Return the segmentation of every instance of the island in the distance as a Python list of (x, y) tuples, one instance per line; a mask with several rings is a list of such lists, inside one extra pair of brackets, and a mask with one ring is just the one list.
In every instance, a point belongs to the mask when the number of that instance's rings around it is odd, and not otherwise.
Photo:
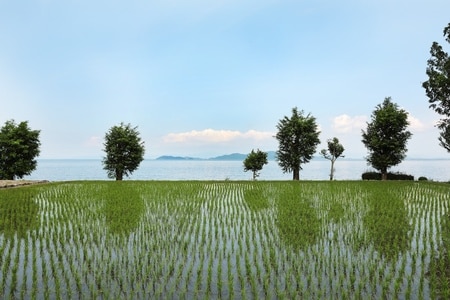
[(188, 157), (175, 156), (163, 155), (165, 156), (161, 156), (157, 158), (155, 159), (157, 160), (204, 160), (200, 158)]
[[(203, 160), (224, 161), (244, 161), (248, 154), (236, 153), (231, 153), (233, 154), (228, 154), (210, 158), (205, 159), (201, 158), (185, 156), (175, 156), (165, 155), (157, 157), (156, 160), (193, 160), (191, 161), (198, 160)], [(275, 151), (268, 151), (268, 160), (275, 160)]]

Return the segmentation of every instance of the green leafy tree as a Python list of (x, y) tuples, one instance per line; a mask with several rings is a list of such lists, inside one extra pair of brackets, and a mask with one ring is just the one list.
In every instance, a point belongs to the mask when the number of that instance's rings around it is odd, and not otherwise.
[(13, 180), (17, 178), (22, 178), (27, 175), (29, 175), (36, 169), (37, 165), (36, 157), (40, 154), (40, 149), (39, 130), (31, 130), (28, 125), (27, 121), (16, 124), (14, 120), (5, 121), (5, 125), (0, 130), (0, 179)]
[(277, 152), (277, 160), (279, 165), (285, 173), (289, 172), (293, 172), (293, 180), (299, 180), (300, 178), (299, 174), (302, 169), (301, 165), (309, 162), (312, 158), (318, 144), (320, 144), (318, 127), (315, 118), (309, 114), (305, 116), (303, 111), (298, 111), (296, 107), (292, 109), (292, 114), (290, 118), (286, 116), (280, 120), (277, 126), (278, 131), (275, 137), (279, 142), (279, 148)]
[(104, 151), (107, 153), (103, 160), (103, 164), (104, 168), (107, 172), (109, 178), (114, 178), (117, 180), (122, 180), (124, 175), (128, 176), (139, 167), (140, 163), (143, 161), (145, 152), (144, 143), (141, 139), (137, 130), (137, 127), (132, 128), (130, 124), (121, 123), (119, 126), (113, 126), (105, 135)]
[[(450, 153), (450, 57), (448, 53), (444, 51), (441, 45), (434, 41), (430, 51), (431, 57), (428, 61), (428, 66), (425, 73), (428, 75), (428, 80), (421, 85), (425, 88), (427, 97), (429, 98), (430, 107), (443, 117), (439, 122), (437, 126), (441, 131), (439, 139), (440, 145)], [(446, 40), (450, 44), (450, 22), (443, 32)]]
[(320, 153), (325, 158), (331, 161), (330, 180), (333, 180), (334, 176), (334, 170), (335, 172), (334, 165), (335, 161), (340, 157), (345, 157), (342, 155), (345, 149), (344, 149), (343, 145), (339, 143), (339, 139), (335, 137), (333, 139), (329, 139), (327, 142), (328, 146), (328, 149), (322, 149)]
[(267, 156), (269, 155), (265, 152), (261, 151), (258, 148), (256, 152), (252, 149), (251, 153), (246, 157), (243, 163), (244, 165), (244, 172), (251, 171), (253, 172), (253, 180), (256, 180), (257, 177), (259, 177), (259, 171), (261, 171), (264, 165), (268, 163)]
[(399, 109), (398, 105), (392, 102), (390, 97), (386, 97), (382, 104), (378, 104), (371, 117), (372, 121), (367, 124), (367, 131), (362, 130), (362, 141), (370, 153), (366, 158), (368, 163), (374, 168), (380, 171), (382, 175), (382, 180), (387, 180), (387, 172), (389, 168), (398, 164), (406, 157), (407, 148), (406, 146), (408, 139), (413, 135), (407, 129), (409, 124), (408, 119), (408, 114), (404, 109)]

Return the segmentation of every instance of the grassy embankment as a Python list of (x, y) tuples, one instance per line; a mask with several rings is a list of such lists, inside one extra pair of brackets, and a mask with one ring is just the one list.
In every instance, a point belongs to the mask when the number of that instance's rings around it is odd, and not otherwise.
[(0, 190), (0, 298), (80, 298), (102, 296), (106, 298), (203, 298), (207, 297), (240, 298), (391, 298), (450, 298), (449, 250), (450, 246), (450, 185), (438, 183), (396, 182), (196, 182), (131, 181), (119, 182), (94, 182), (59, 183)]

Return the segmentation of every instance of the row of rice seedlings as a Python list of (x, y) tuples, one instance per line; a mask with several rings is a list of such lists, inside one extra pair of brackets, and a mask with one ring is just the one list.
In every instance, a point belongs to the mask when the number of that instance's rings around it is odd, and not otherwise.
[[(271, 257), (274, 257), (274, 255), (272, 254)], [(254, 283), (253, 286), (255, 286)], [(270, 252), (272, 253), (273, 253), (274, 252)], [(248, 263), (246, 264), (249, 265)], [(246, 268), (249, 269), (251, 268)], [(248, 242), (246, 243), (248, 244)], [(248, 258), (247, 261), (248, 262)], [(217, 232), (217, 231), (216, 230), (216, 232)], [(247, 246), (248, 246), (249, 245), (247, 245)], [(248, 257), (248, 256), (247, 255), (247, 257)], [(272, 258), (272, 260), (273, 260), (273, 259)]]
[[(111, 183), (77, 183), (51, 186), (41, 189), (35, 198), (40, 208), (40, 227), (29, 231), (29, 239), (1, 236), (1, 295), (25, 295), (24, 288), (31, 286), (31, 298), (76, 298), (85, 297), (126, 298), (150, 296), (155, 297), (190, 298), (217, 297), (234, 298), (281, 297), (294, 298), (325, 297), (338, 298), (369, 297), (409, 297), (427, 298), (430, 294), (428, 282), (425, 278), (433, 254), (426, 254), (440, 249), (442, 230), (439, 226), (441, 216), (448, 211), (448, 198), (444, 198), (432, 205), (417, 186), (406, 186), (401, 195), (407, 207), (410, 227), (411, 246), (403, 249), (390, 259), (371, 244), (358, 242), (367, 238), (364, 219), (370, 210), (367, 198), (372, 187), (351, 183), (324, 186), (324, 183), (305, 183), (295, 187), (291, 183), (169, 182), (146, 183), (128, 182), (120, 189), (111, 189), (116, 195), (108, 195)], [(294, 210), (299, 201), (305, 201), (308, 215), (299, 215), (316, 226), (311, 237), (293, 234), (287, 238), (280, 227), (280, 201)], [(119, 214), (111, 207), (111, 214), (104, 209), (109, 196), (126, 201), (143, 200), (146, 207), (131, 207), (131, 216), (140, 219), (120, 230), (120, 222), (128, 222), (133, 217)], [(293, 218), (293, 227), (302, 226), (306, 221)], [(291, 239), (301, 239), (300, 248)], [(427, 213), (414, 207), (421, 204)], [(120, 200), (116, 207), (122, 212)]]
[(433, 185), (428, 192), (433, 200), (428, 203), (427, 206), (428, 210), (434, 212), (427, 218), (423, 222), (429, 224), (429, 230), (425, 233), (431, 237), (431, 241), (427, 249), (431, 254), (426, 257), (429, 268), (427, 274), (427, 278), (429, 278), (431, 287), (431, 294), (433, 298), (445, 299), (450, 298), (450, 211), (449, 207), (450, 201), (449, 202), (450, 196), (447, 190), (442, 190), (442, 187)]
[(251, 266), (253, 258), (252, 249), (251, 241), (258, 240), (251, 237), (257, 231), (248, 228), (251, 222), (244, 223), (246, 219), (241, 217), (246, 211), (233, 208), (236, 202), (241, 201), (239, 188), (235, 191), (228, 192), (216, 187), (212, 188), (206, 187), (211, 190), (208, 199), (202, 205), (198, 226), (194, 232), (198, 237), (198, 241), (195, 245), (195, 251), (200, 251), (200, 255), (194, 255), (195, 259), (193, 264), (197, 269), (197, 281), (193, 286), (198, 288), (193, 293), (198, 296), (217, 296), (226, 297), (242, 293), (246, 295), (253, 295), (248, 289), (253, 289), (253, 293), (257, 293), (258, 288), (255, 277), (251, 274), (258, 271)]
[[(207, 273), (211, 274), (210, 270), (212, 269), (210, 267), (208, 268), (209, 272)], [(211, 259), (208, 261), (213, 261)], [(249, 265), (247, 262), (247, 266)], [(217, 234), (216, 236), (217, 239)], [(272, 257), (274, 256), (273, 254)], [(249, 269), (248, 267), (246, 268)], [(217, 231), (215, 232), (217, 233)], [(248, 254), (247, 257), (248, 258)], [(248, 259), (247, 260), (248, 263)], [(248, 245), (247, 246), (248, 248)]]
[[(418, 271), (412, 272), (410, 266), (413, 260), (417, 267), (417, 255), (413, 253), (412, 254), (408, 252), (404, 255), (399, 255), (397, 259), (393, 261), (389, 261), (384, 258), (383, 260), (384, 264), (391, 266), (386, 274), (381, 274), (381, 269), (377, 269), (378, 263), (371, 263), (369, 275), (366, 282), (371, 283), (361, 287), (362, 280), (357, 280), (357, 278), (362, 276), (361, 270), (364, 271), (367, 266), (366, 260), (377, 262), (376, 258), (381, 254), (377, 251), (373, 251), (373, 244), (369, 244), (369, 245), (364, 246), (369, 249), (369, 253), (365, 254), (353, 269), (351, 274), (358, 273), (358, 276), (352, 276), (355, 278), (350, 278), (356, 295), (369, 295), (374, 292), (380, 293), (379, 290), (383, 291), (387, 295), (404, 295), (408, 296), (413, 292), (413, 287), (417, 286), (416, 282), (421, 282), (415, 278), (419, 272)], [(308, 262), (320, 262), (327, 259), (330, 260), (329, 253), (325, 253), (325, 257), (315, 258), (321, 254), (316, 252), (313, 258), (307, 259)], [(378, 283), (373, 283), (373, 278), (378, 278), (380, 277), (384, 280)], [(329, 240), (325, 245), (327, 246), (320, 247), (325, 249), (330, 247), (332, 241)], [(338, 244), (339, 250), (344, 248), (349, 244)], [(414, 291), (416, 293), (427, 296), (426, 291)], [(348, 260), (343, 262), (348, 265), (349, 258)], [(347, 235), (354, 235), (351, 231)], [(381, 276), (376, 276), (374, 277), (373, 274), (378, 274)], [(335, 270), (337, 266), (333, 266), (332, 269)], [(394, 282), (390, 285), (388, 285), (389, 282)], [(335, 286), (340, 286), (340, 284), (335, 284)], [(426, 290), (426, 288), (421, 288), (422, 290)], [(316, 281), (320, 282), (321, 278)], [(394, 243), (393, 247), (397, 247)], [(323, 265), (320, 269), (324, 269)], [(391, 223), (391, 226), (396, 225)], [(361, 252), (362, 248), (358, 251)]]
[[(71, 226), (67, 226), (64, 228), (79, 228), (71, 233), (71, 237), (70, 240), (80, 242), (85, 245), (90, 243), (95, 249), (84, 248), (76, 252), (72, 251), (67, 253), (76, 253), (76, 256), (71, 256), (65, 259), (65, 260), (70, 261), (77, 260), (84, 265), (89, 273), (99, 266), (92, 266), (94, 259), (90, 257), (96, 253), (98, 256), (98, 252), (103, 253), (99, 249), (104, 246), (106, 246), (99, 237), (104, 233), (104, 229), (101, 234), (95, 234), (99, 231), (87, 231), (90, 233), (82, 238), (80, 236), (81, 234), (79, 225), (75, 225)], [(90, 275), (80, 276), (74, 275), (72, 276), (77, 282), (78, 290), (92, 289), (95, 288), (95, 277), (100, 277)], [(55, 229), (50, 226), (50, 220), (47, 216), (41, 220), (44, 224), (44, 226), (50, 229), (41, 235), (46, 238), (51, 235), (54, 239), (59, 229)], [(83, 273), (85, 268), (75, 268), (72, 263), (70, 269), (69, 267), (71, 273), (76, 273), (81, 270)], [(52, 255), (50, 259), (46, 259), (43, 265), (51, 264), (52, 266), (54, 260)], [(118, 280), (120, 281), (119, 286), (122, 291), (123, 280)], [(57, 243), (52, 243), (54, 249), (57, 247)], [(43, 268), (41, 273), (45, 273), (47, 269)], [(63, 261), (63, 258), (59, 257), (57, 261)], [(47, 209), (47, 204), (44, 203), (43, 207)], [(82, 284), (80, 281), (80, 277), (84, 281)], [(44, 241), (39, 244), (44, 246)], [(97, 284), (100, 289), (101, 284)], [(52, 207), (52, 205), (48, 205), (48, 207)], [(88, 286), (87, 282), (91, 282)], [(103, 261), (103, 256), (101, 260)]]

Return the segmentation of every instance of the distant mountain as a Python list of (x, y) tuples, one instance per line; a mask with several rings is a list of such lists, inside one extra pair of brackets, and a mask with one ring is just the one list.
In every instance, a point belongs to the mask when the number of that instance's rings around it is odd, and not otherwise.
[(161, 156), (157, 158), (155, 159), (157, 160), (203, 160), (199, 158), (189, 157), (173, 156), (163, 155), (165, 156)]
[(238, 160), (243, 161), (246, 157), (247, 155), (245, 154), (237, 153), (233, 153), (231, 154), (223, 155), (211, 158), (208, 160), (219, 160), (223, 161)]
[[(222, 160), (226, 161), (235, 160), (244, 161), (248, 154), (236, 153), (231, 153), (233, 154), (229, 154), (215, 157), (208, 159), (211, 160)], [(276, 152), (274, 151), (267, 151), (268, 157), (267, 157), (269, 161), (274, 160), (275, 160), (276, 156)]]
[[(195, 157), (190, 157), (174, 156), (164, 155), (157, 158), (155, 159), (158, 160), (184, 160), (182, 161), (189, 160), (201, 160), (222, 161), (244, 161), (248, 154), (237, 153), (234, 153), (230, 154), (222, 155), (206, 159), (199, 158)], [(276, 151), (267, 151), (268, 155), (268, 161), (275, 160), (276, 155)]]

